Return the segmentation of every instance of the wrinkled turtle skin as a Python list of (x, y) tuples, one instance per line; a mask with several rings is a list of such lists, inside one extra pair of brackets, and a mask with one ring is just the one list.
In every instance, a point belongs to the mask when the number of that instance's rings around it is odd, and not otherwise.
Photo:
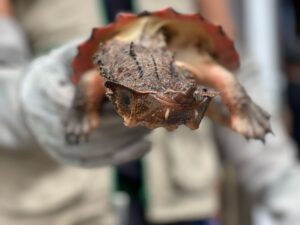
[[(137, 14), (122, 13), (118, 15), (116, 22), (103, 27), (94, 29), (90, 38), (78, 47), (78, 53), (73, 62), (73, 71), (72, 82), (77, 86), (75, 96), (66, 128), (66, 136), (67, 140), (74, 135), (78, 141), (82, 136), (86, 136), (94, 129), (99, 126), (99, 110), (106, 95), (112, 101), (118, 114), (124, 119), (124, 124), (129, 127), (143, 125), (149, 128), (164, 127), (170, 130), (176, 129), (180, 125), (185, 125), (192, 129), (197, 129), (206, 111), (206, 115), (241, 134), (248, 138), (263, 139), (270, 130), (269, 114), (254, 103), (237, 80), (233, 72), (239, 68), (239, 57), (232, 42), (226, 35), (221, 27), (211, 24), (199, 14), (180, 14), (169, 8), (160, 11)], [(222, 101), (213, 101), (215, 95), (220, 95)], [(78, 130), (78, 125), (83, 128)]]

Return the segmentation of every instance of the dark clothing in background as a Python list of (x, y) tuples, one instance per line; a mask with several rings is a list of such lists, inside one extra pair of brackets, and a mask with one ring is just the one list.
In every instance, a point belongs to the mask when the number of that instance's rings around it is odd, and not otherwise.
[(104, 4), (106, 9), (107, 18), (109, 22), (111, 22), (115, 20), (116, 14), (120, 11), (133, 11), (133, 5), (131, 0), (104, 0)]
[(287, 87), (287, 102), (289, 106), (293, 116), (292, 129), (292, 134), (297, 144), (298, 148), (298, 157), (300, 160), (300, 93), (300, 2), (297, 0), (281, 0), (279, 7), (279, 27), (283, 68), (288, 80)]
[(296, 29), (297, 37), (299, 40), (300, 36), (300, 2), (298, 1), (296, 1), (294, 0), (294, 4), (295, 8), (294, 8), (296, 23)]
[(168, 224), (163, 224), (166, 225), (217, 225), (217, 223), (210, 222), (206, 220), (203, 220), (203, 221), (187, 222), (174, 223)]
[(127, 193), (130, 197), (128, 221), (128, 225), (147, 225), (144, 213), (144, 209), (143, 198), (142, 193), (143, 195), (143, 185), (142, 168), (141, 161), (137, 160), (132, 162), (126, 163), (117, 167), (117, 187), (119, 191), (123, 191)]
[(281, 0), (279, 7), (279, 28), (281, 49), (283, 62), (288, 63), (295, 63), (300, 64), (300, 36), (299, 32), (300, 28), (300, 2), (297, 0)]
[[(300, 84), (290, 83), (288, 83), (287, 94), (288, 103), (291, 111), (292, 111), (293, 115), (293, 122), (292, 133), (298, 147), (299, 150), (300, 148)], [(300, 159), (300, 153), (298, 150), (298, 159)]]

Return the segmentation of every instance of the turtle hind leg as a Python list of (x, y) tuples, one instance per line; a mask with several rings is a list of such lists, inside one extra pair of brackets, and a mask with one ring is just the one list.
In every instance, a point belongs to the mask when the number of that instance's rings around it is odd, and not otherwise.
[(65, 122), (65, 138), (67, 143), (71, 145), (75, 144), (79, 144), (82, 139), (88, 141), (90, 133), (99, 126), (100, 121), (99, 118), (99, 114), (101, 103), (105, 96), (103, 81), (98, 72), (93, 69), (82, 76), (75, 91), (74, 99), (73, 100), (72, 105), (67, 115)]

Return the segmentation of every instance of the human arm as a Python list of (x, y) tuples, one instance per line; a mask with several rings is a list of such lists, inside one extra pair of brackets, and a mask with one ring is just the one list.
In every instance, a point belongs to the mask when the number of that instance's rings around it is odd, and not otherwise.
[[(90, 139), (89, 143), (84, 143), (78, 146), (70, 146), (66, 144), (63, 131), (64, 131), (63, 121), (74, 94), (74, 88), (70, 81), (71, 69), (70, 62), (76, 53), (78, 42), (74, 42), (60, 48), (51, 52), (47, 55), (40, 57), (29, 63), (29, 56), (25, 38), (15, 22), (8, 18), (4, 19), (10, 21), (0, 28), (1, 30), (7, 29), (4, 35), (0, 37), (0, 59), (2, 63), (0, 70), (0, 88), (1, 92), (0, 99), (0, 130), (1, 134), (0, 141), (0, 148), (15, 151), (36, 149), (47, 152), (62, 163), (88, 167), (120, 163), (141, 156), (148, 150), (149, 144), (143, 138), (148, 130), (140, 128), (130, 130), (124, 127), (121, 120), (114, 113), (111, 104), (105, 104), (102, 113), (102, 122), (100, 128)], [(7, 36), (10, 32), (11, 37)]]
[(115, 113), (111, 104), (108, 102), (104, 104), (100, 116), (100, 128), (92, 135), (87, 143), (82, 143), (78, 145), (70, 145), (66, 143), (65, 139), (63, 122), (66, 116), (74, 94), (74, 87), (70, 80), (71, 70), (70, 64), (72, 59), (76, 53), (78, 42), (73, 42), (51, 52), (47, 55), (39, 58), (33, 61), (27, 70), (21, 84), (20, 91), (21, 102), (24, 112), (24, 118), (27, 125), (33, 136), (42, 149), (46, 151), (55, 158), (61, 162), (74, 165), (91, 167), (112, 164), (116, 164), (142, 156), (149, 148), (149, 144), (143, 137), (149, 132), (146, 128), (139, 127), (135, 129), (129, 129), (124, 126), (121, 119)]

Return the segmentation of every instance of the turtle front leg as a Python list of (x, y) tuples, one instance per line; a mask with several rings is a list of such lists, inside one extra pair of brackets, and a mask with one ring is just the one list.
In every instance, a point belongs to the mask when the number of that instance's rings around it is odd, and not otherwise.
[(269, 132), (271, 132), (270, 115), (255, 103), (254, 103), (245, 90), (232, 73), (216, 63), (210, 62), (201, 64), (197, 68), (178, 61), (177, 66), (183, 66), (192, 72), (197, 80), (202, 84), (210, 86), (219, 92), (223, 102), (226, 106), (229, 112), (230, 116), (223, 115), (217, 110), (210, 109), (209, 116), (248, 138), (259, 139), (264, 140), (265, 135)]
[(96, 129), (99, 125), (99, 112), (101, 104), (104, 99), (105, 95), (105, 91), (102, 78), (97, 70), (92, 70), (83, 75), (76, 88), (74, 98), (66, 120), (65, 127), (65, 139), (68, 144), (78, 144), (81, 138), (83, 138), (87, 141), (92, 130)]

